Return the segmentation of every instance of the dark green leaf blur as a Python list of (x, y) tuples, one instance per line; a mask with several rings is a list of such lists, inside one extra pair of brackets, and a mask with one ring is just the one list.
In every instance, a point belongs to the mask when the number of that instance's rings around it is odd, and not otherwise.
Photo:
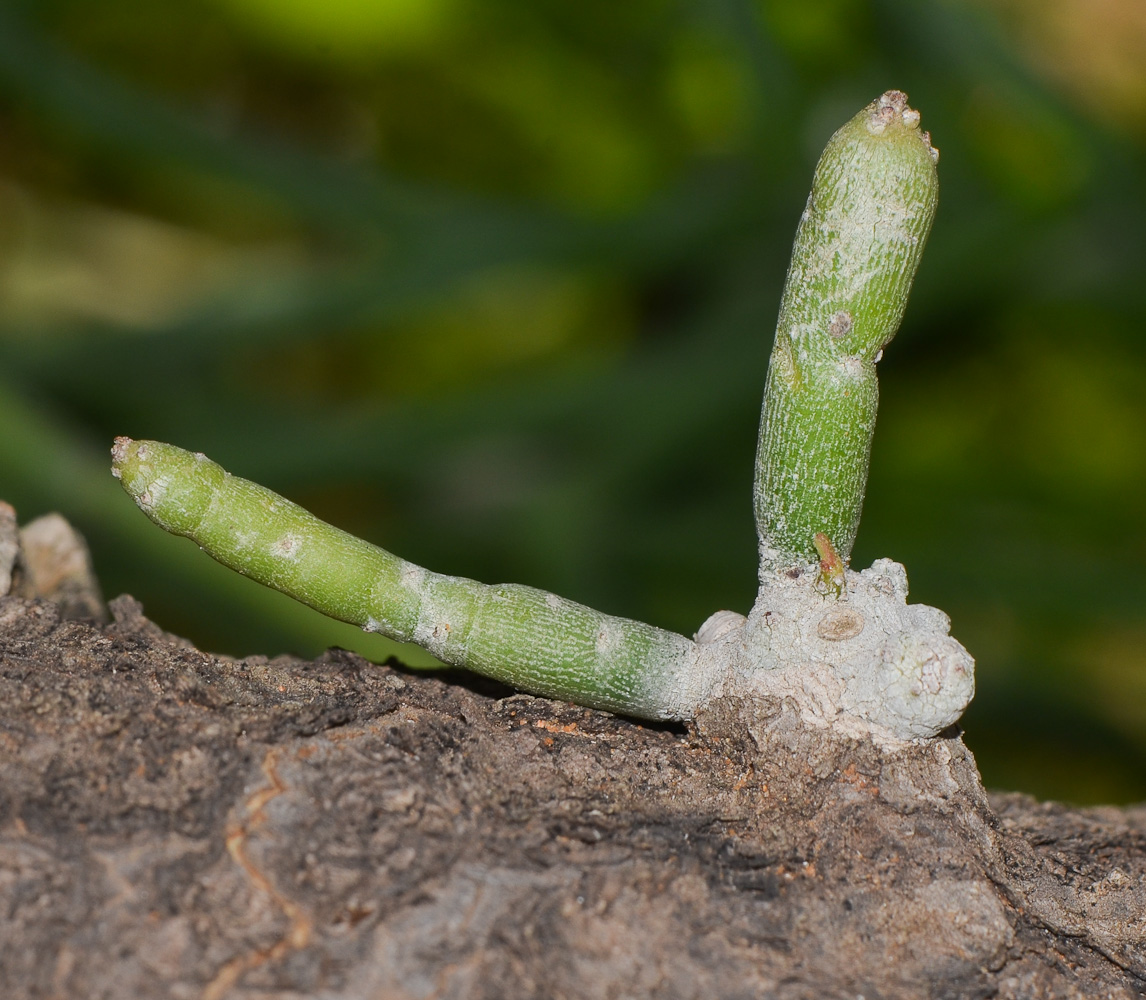
[(755, 592), (755, 542), (750, 494), (760, 398), (788, 251), (818, 153), (833, 129), (886, 88), (907, 90), (942, 154), (940, 211), (903, 328), (881, 364), (882, 404), (866, 510), (853, 563), (889, 555), (907, 564), (916, 600), (943, 607), (978, 662), (979, 695), (963, 723), (989, 785), (1085, 803), (1146, 799), (1146, 9), (1139, 0), (971, 0), (913, 4), (859, 0), (105, 0), (9, 0), (0, 7), (0, 493), (26, 519), (58, 509), (87, 534), (107, 596), (129, 590), (163, 626), (227, 654), (316, 653), (330, 643), (425, 665), (426, 656), (340, 626), (228, 572), (146, 521), (107, 473), (113, 435), (162, 439), (206, 454), (351, 530), (438, 571), (543, 587), (600, 608), (690, 634), (717, 607), (747, 611)]

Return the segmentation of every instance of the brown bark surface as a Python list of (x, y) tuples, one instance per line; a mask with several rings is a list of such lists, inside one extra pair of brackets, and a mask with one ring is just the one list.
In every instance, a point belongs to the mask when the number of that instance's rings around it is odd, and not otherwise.
[(988, 797), (959, 734), (894, 750), (806, 726), (782, 703), (754, 715), (727, 703), (688, 730), (651, 728), (598, 712), (499, 691), (455, 674), (426, 677), (335, 650), (310, 663), (287, 657), (233, 660), (204, 653), (150, 624), (132, 598), (117, 598), (109, 626), (62, 619), (57, 604), (7, 596), (0, 605), (0, 997), (106, 998), (710, 998), (1135, 997), (1146, 995), (1146, 808), (1074, 810), (1013, 795)]

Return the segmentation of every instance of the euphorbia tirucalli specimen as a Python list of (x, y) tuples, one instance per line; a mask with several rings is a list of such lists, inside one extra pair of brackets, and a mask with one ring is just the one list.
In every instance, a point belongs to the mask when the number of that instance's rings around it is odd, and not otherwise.
[(257, 484), (232, 476), (206, 457), (162, 443), (118, 438), (113, 449), (113, 472), (144, 512), (166, 530), (191, 538), (218, 561), (335, 618), (400, 641), (417, 642), (445, 663), (470, 669), (527, 691), (644, 718), (689, 720), (720, 696), (789, 697), (808, 715), (827, 723), (896, 739), (929, 738), (956, 721), (973, 694), (973, 660), (949, 634), (948, 617), (934, 608), (907, 604), (906, 573), (897, 563), (882, 559), (861, 573), (845, 569), (860, 517), (878, 394), (875, 365), (898, 327), (937, 203), (936, 153), (901, 91), (888, 91), (840, 129), (825, 148), (797, 233), (767, 379), (757, 461), (755, 501), (761, 556), (759, 594), (749, 617), (723, 610), (710, 617), (692, 639), (642, 623), (608, 615), (542, 591), (519, 585), (489, 585), (428, 571), (337, 529)]

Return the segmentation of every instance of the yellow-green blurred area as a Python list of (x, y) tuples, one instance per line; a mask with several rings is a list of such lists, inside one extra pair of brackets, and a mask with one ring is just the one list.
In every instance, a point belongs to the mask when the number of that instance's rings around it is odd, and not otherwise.
[(942, 152), (940, 212), (902, 330), (881, 364), (883, 397), (868, 500), (853, 563), (891, 555), (908, 565), (915, 599), (945, 608), (978, 662), (979, 693), (964, 726), (989, 785), (1084, 803), (1146, 799), (1146, 9), (1140, 0), (971, 0), (910, 4), (864, 0), (100, 0), (9, 0), (0, 9), (0, 492), (25, 519), (59, 509), (87, 534), (106, 593), (133, 592), (160, 624), (222, 653), (312, 653), (336, 643), (384, 660), (396, 647), (326, 620), (227, 571), (146, 521), (107, 474), (112, 436), (154, 437), (203, 452), (345, 527), (437, 571), (540, 586), (603, 609), (690, 634), (717, 607), (747, 611), (756, 589), (750, 492), (760, 398), (788, 251), (818, 153), (834, 129), (885, 88), (906, 89)]

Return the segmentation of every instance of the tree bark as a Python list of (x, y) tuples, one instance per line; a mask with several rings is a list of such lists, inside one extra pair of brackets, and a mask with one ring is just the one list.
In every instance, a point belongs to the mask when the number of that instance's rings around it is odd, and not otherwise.
[(658, 727), (504, 690), (458, 673), (426, 676), (334, 649), (312, 662), (287, 657), (235, 660), (204, 653), (150, 623), (130, 596), (113, 601), (111, 625), (65, 619), (53, 603), (12, 596), (0, 599), (0, 992), (4, 997), (165, 998), (702, 998), (1137, 997), (1146, 995), (1146, 808), (1073, 810), (1017, 795), (987, 795), (960, 734), (892, 748), (804, 724), (791, 706), (722, 704), (691, 728)]

